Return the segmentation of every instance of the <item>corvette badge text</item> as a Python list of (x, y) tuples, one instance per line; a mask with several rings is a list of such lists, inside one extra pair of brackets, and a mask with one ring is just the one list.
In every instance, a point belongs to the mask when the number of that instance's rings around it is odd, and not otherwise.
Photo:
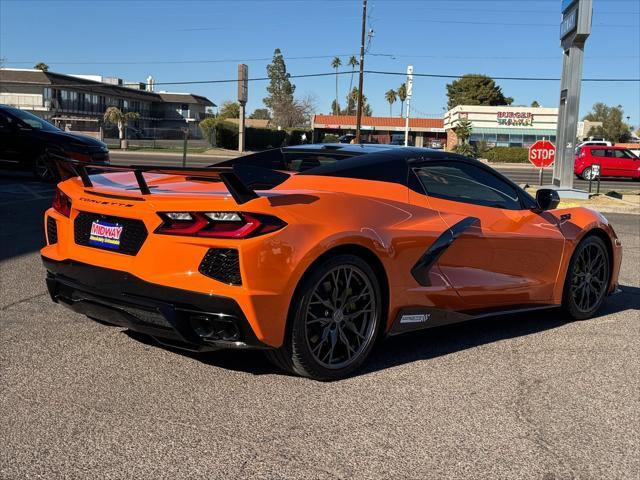
[(118, 249), (120, 245), (120, 239), (123, 229), (121, 225), (98, 221), (94, 221), (91, 226), (89, 242), (92, 245), (105, 248)]

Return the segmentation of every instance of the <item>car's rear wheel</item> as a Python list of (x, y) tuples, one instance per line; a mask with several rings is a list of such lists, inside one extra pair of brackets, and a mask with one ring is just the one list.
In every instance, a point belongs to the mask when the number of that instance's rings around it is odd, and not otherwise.
[(36, 178), (41, 181), (51, 183), (58, 181), (58, 174), (53, 161), (49, 157), (45, 152), (37, 157), (34, 163), (33, 173)]
[(598, 177), (597, 176), (593, 170), (592, 167), (587, 167), (583, 170), (582, 174), (582, 178), (586, 180), (594, 180)]
[(565, 281), (563, 305), (572, 318), (580, 320), (590, 318), (601, 306), (604, 301), (608, 288), (610, 276), (610, 261), (608, 252), (603, 240), (596, 236), (589, 236), (578, 245), (571, 259)]
[(369, 265), (357, 256), (340, 254), (317, 266), (305, 276), (292, 305), (290, 323), (283, 346), (279, 349), (268, 353), (270, 359), (280, 367), (300, 375), (320, 380), (333, 380), (345, 377), (360, 367), (369, 354), (374, 344), (381, 320), (382, 312), (381, 289), (375, 274)]

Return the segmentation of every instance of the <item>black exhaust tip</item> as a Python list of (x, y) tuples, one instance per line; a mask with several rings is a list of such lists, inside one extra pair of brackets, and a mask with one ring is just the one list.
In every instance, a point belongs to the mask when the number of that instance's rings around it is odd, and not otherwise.
[(218, 340), (231, 341), (239, 341), (240, 337), (240, 333), (237, 324), (233, 321), (210, 315), (194, 315), (190, 317), (190, 324), (193, 331), (201, 338), (206, 341), (214, 341)]
[(192, 316), (190, 319), (190, 323), (191, 327), (196, 334), (202, 338), (208, 338), (214, 334), (214, 327), (212, 319), (209, 317), (201, 315), (197, 316)]

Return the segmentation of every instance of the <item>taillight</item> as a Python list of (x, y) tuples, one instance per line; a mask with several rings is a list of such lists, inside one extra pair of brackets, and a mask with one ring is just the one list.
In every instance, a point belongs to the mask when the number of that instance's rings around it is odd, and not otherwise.
[(239, 212), (163, 212), (159, 214), (164, 222), (156, 229), (155, 233), (163, 234), (218, 238), (235, 238), (239, 239), (251, 237), (275, 231), (283, 227), (287, 224), (276, 217), (268, 215)]
[(71, 212), (71, 201), (69, 197), (57, 187), (55, 192), (52, 206), (54, 210), (67, 217), (69, 217)]

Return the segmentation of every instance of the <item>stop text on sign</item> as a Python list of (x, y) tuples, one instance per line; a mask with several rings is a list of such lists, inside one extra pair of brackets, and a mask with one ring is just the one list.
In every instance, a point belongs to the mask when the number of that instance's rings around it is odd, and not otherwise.
[(542, 140), (534, 143), (529, 149), (528, 159), (533, 165), (539, 168), (548, 167), (554, 163), (556, 150), (554, 144), (546, 140)]
[(533, 149), (531, 152), (531, 160), (534, 161), (539, 160), (546, 161), (551, 160), (553, 162), (555, 155), (555, 151), (548, 149)]

